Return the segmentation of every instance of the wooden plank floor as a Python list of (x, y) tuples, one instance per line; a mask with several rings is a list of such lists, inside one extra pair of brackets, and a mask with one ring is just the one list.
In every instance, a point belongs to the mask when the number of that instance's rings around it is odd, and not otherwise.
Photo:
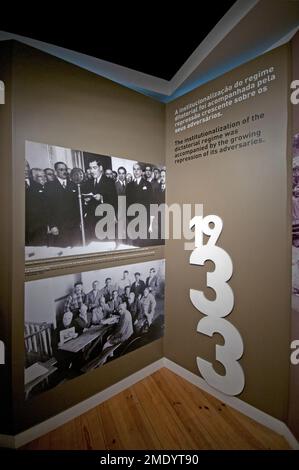
[(199, 389), (167, 369), (163, 368), (100, 405), (51, 432), (26, 445), (22, 449), (35, 450), (65, 450), (88, 449), (126, 450), (139, 449), (148, 450), (179, 449), (290, 449), (284, 438), (229, 407), (215, 398)]

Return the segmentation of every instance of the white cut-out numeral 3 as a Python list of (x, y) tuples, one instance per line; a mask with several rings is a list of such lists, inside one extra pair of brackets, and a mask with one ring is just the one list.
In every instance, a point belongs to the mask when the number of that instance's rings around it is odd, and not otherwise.
[[(223, 225), (221, 218), (215, 215), (210, 215), (205, 217), (197, 216), (190, 221), (190, 228), (195, 228), (195, 247), (190, 257), (190, 264), (202, 266), (210, 259), (215, 265), (215, 271), (207, 273), (207, 287), (213, 289), (215, 296), (215, 300), (209, 300), (201, 290), (190, 289), (190, 299), (195, 308), (207, 316), (200, 320), (197, 327), (198, 332), (211, 337), (217, 332), (224, 338), (224, 345), (216, 345), (216, 360), (220, 362), (225, 369), (225, 375), (218, 374), (213, 367), (213, 364), (197, 356), (197, 363), (200, 373), (209, 385), (229, 395), (237, 395), (241, 393), (245, 384), (244, 372), (238, 361), (242, 356), (244, 348), (242, 339), (237, 329), (229, 322), (223, 318), (230, 314), (234, 305), (234, 294), (228, 283), (233, 273), (233, 264), (231, 259), (224, 249), (220, 248), (216, 244), (222, 231)], [(203, 244), (204, 235), (209, 237), (207, 244)]]

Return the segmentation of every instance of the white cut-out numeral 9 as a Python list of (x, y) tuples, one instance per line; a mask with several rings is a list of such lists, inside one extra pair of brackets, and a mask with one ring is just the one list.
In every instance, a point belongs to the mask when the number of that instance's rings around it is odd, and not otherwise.
[[(213, 364), (197, 356), (197, 363), (200, 373), (209, 385), (229, 395), (237, 395), (243, 390), (245, 383), (245, 377), (241, 366), (238, 361), (242, 356), (244, 348), (242, 339), (238, 331), (233, 325), (223, 318), (231, 313), (234, 305), (234, 293), (228, 284), (233, 272), (233, 264), (230, 257), (222, 248), (215, 246), (221, 233), (223, 226), (221, 218), (215, 215), (210, 215), (205, 217), (197, 216), (190, 221), (190, 228), (195, 228), (195, 247), (190, 257), (190, 264), (202, 266), (210, 259), (215, 265), (215, 270), (207, 274), (207, 287), (212, 288), (215, 294), (215, 300), (208, 300), (202, 291), (190, 289), (190, 299), (195, 307), (206, 316), (198, 322), (197, 332), (210, 336), (217, 332), (224, 338), (224, 346), (216, 345), (216, 359), (225, 367), (225, 375), (218, 374), (213, 368)], [(203, 235), (209, 236), (207, 243), (203, 244)]]
[[(214, 246), (217, 242), (220, 235), (223, 227), (223, 223), (220, 217), (216, 215), (209, 215), (204, 217), (202, 216), (196, 216), (192, 218), (189, 225), (190, 229), (195, 228), (195, 247), (199, 248), (203, 246), (203, 236), (204, 234), (210, 237), (207, 242), (206, 246)], [(213, 227), (210, 227), (210, 224), (213, 224)]]

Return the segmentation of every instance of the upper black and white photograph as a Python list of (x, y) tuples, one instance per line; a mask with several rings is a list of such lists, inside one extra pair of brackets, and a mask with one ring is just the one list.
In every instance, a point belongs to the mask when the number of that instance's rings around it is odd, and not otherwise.
[(25, 282), (25, 318), (24, 331), (25, 353), (25, 393), (26, 399), (100, 367), (163, 336), (164, 329), (165, 259), (140, 263)]
[(25, 257), (27, 261), (134, 248), (165, 244), (161, 226), (163, 222), (162, 212), (164, 207), (166, 186), (166, 167), (112, 156), (103, 155), (51, 145), (26, 141), (25, 182), (26, 207), (25, 212)]

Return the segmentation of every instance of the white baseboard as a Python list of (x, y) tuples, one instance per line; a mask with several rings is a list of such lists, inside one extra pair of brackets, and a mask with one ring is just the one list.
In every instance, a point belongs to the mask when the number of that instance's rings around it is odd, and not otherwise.
[(292, 448), (299, 450), (299, 444), (294, 436), (285, 423), (265, 413), (237, 398), (226, 395), (209, 386), (202, 378), (166, 358), (163, 358), (149, 365), (126, 378), (91, 397), (47, 420), (14, 436), (8, 435), (0, 435), (0, 447), (14, 448), (18, 448), (35, 439), (53, 430), (93, 408), (153, 373), (163, 367), (167, 368), (199, 388), (205, 391), (235, 409), (263, 425), (271, 429), (284, 437)]
[(284, 437), (293, 449), (299, 450), (299, 444), (295, 437), (285, 423), (275, 418), (247, 403), (235, 397), (226, 395), (210, 386), (207, 383), (204, 379), (192, 373), (186, 369), (166, 358), (164, 358), (164, 366), (183, 378), (194, 385), (218, 399), (229, 406), (239, 411), (252, 419), (276, 432)]

